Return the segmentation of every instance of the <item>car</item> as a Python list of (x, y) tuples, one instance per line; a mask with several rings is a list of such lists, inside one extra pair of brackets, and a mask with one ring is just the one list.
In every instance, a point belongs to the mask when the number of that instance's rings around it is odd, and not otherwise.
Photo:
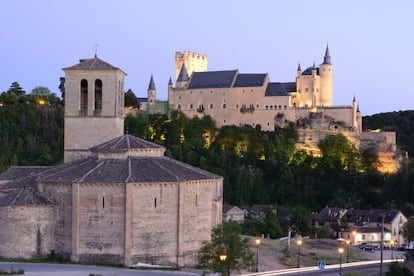
[(359, 248), (365, 251), (374, 251), (378, 249), (378, 246), (377, 245), (363, 244), (365, 245), (361, 245)]

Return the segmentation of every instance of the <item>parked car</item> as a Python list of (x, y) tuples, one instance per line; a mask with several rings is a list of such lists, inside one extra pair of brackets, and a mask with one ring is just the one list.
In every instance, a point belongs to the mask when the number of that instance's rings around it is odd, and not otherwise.
[(365, 251), (374, 251), (378, 249), (379, 247), (376, 245), (366, 244), (362, 244), (358, 247), (361, 249)]

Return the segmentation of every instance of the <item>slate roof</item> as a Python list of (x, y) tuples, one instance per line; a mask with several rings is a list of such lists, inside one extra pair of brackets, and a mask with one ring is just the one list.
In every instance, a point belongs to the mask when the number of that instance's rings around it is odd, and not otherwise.
[(238, 74), (235, 82), (233, 86), (234, 87), (248, 87), (263, 86), (264, 82), (265, 79), (267, 74)]
[[(304, 71), (303, 70), (302, 75), (312, 75), (312, 69), (313, 71), (314, 67), (309, 67)], [(319, 75), (319, 67), (315, 68), (316, 70), (316, 74)]]
[(129, 134), (126, 134), (121, 136), (93, 147), (90, 150), (93, 152), (123, 152), (127, 151), (131, 149), (165, 149), (164, 147)]
[(78, 64), (71, 66), (63, 68), (63, 70), (119, 70), (123, 72), (125, 74), (122, 70), (100, 59), (95, 56), (95, 58), (87, 59), (80, 59)]
[(185, 64), (183, 64), (179, 73), (179, 75), (177, 79), (177, 81), (188, 81), (189, 75), (188, 77), (188, 72), (186, 68)]
[(146, 97), (140, 97), (138, 98), (137, 98), (139, 103), (143, 103), (148, 102), (148, 98)]
[(153, 75), (151, 75), (151, 76), (148, 88), (147, 90), (156, 90), (155, 83), (153, 79)]
[(12, 166), (7, 170), (1, 173), (0, 174), (0, 180), (14, 180), (23, 176), (29, 176), (34, 175), (47, 169), (51, 167), (47, 166)]
[(216, 179), (220, 178), (219, 176), (164, 156), (136, 156), (123, 159), (108, 159), (88, 158), (81, 161), (59, 171), (44, 175), (38, 178), (39, 181), (46, 182), (60, 182), (69, 183), (73, 182), (84, 183), (136, 183), (169, 182), (187, 181), (198, 180)]
[(376, 209), (365, 210), (355, 209), (347, 209), (339, 208), (325, 207), (322, 211), (315, 216), (314, 220), (319, 221), (335, 221), (341, 219), (343, 216), (349, 222), (362, 225), (364, 223), (382, 223), (382, 216), (384, 216), (384, 223), (391, 223), (400, 211), (396, 210)]
[(288, 95), (288, 91), (285, 86), (284, 83), (278, 82), (269, 82), (265, 92), (265, 96), (286, 96)]
[(52, 199), (48, 198), (48, 197), (41, 193), (34, 187), (25, 187), (23, 188), (16, 189), (8, 193), (4, 196), (0, 198), (0, 206), (27, 206), (34, 205), (36, 206), (41, 205), (54, 205), (57, 203)]
[(232, 70), (228, 71), (219, 71), (197, 72), (193, 72), (193, 73), (188, 86), (188, 89), (213, 88), (226, 88), (232, 86), (238, 73), (238, 70)]

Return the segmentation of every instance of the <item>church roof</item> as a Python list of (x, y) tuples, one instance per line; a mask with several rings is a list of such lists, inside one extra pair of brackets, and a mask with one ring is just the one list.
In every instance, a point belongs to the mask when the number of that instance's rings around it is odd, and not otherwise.
[(265, 92), (265, 96), (288, 96), (288, 92), (292, 92), (292, 87), (291, 83), (271, 82), (270, 84), (269, 82)]
[(233, 86), (234, 87), (248, 87), (263, 86), (265, 79), (267, 74), (238, 74), (235, 82)]
[(119, 70), (123, 72), (125, 74), (122, 70), (96, 57), (89, 59), (80, 59), (78, 64), (71, 66), (63, 68), (63, 70)]
[(38, 191), (36, 187), (24, 187), (22, 188), (16, 189), (8, 193), (4, 196), (0, 198), (0, 206), (15, 206), (46, 205), (55, 205), (56, 203), (54, 200), (49, 198), (43, 194)]
[(38, 180), (42, 182), (58, 182), (69, 183), (73, 182), (82, 183), (149, 183), (154, 182), (159, 183), (203, 180), (220, 178), (219, 176), (189, 165), (164, 156), (130, 156), (124, 159), (102, 159), (90, 157), (82, 160), (72, 162), (72, 165), (63, 169), (41, 177)]
[(232, 70), (230, 71), (217, 71), (197, 72), (193, 72), (193, 73), (188, 86), (188, 89), (211, 88), (220, 88), (231, 87), (235, 79), (238, 74), (238, 70)]
[(22, 177), (23, 176), (32, 176), (44, 171), (49, 168), (51, 167), (47, 166), (12, 166), (7, 170), (1, 173), (0, 174), (0, 182), (3, 180), (14, 180)]
[[(36, 172), (26, 171), (30, 175), (21, 174), (19, 179), (14, 173), (7, 171), (0, 176), (13, 180), (4, 183), (0, 183), (0, 190), (12, 190), (16, 191), (28, 188), (36, 188), (38, 182), (53, 182), (66, 184), (71, 183), (154, 183), (177, 182), (216, 179), (222, 178), (219, 176), (173, 159), (163, 156), (165, 148), (161, 146), (128, 134), (126, 134), (91, 148), (94, 155), (87, 158), (49, 167), (42, 167), (43, 169)], [(2, 196), (0, 200), (5, 204), (13, 201)], [(26, 198), (30, 198), (29, 189), (24, 191)], [(10, 170), (17, 171), (17, 168)], [(31, 196), (35, 198), (35, 194)]]
[(103, 143), (99, 145), (95, 146), (90, 149), (93, 152), (123, 152), (127, 151), (131, 149), (165, 149), (164, 147), (129, 134), (125, 134), (109, 141)]

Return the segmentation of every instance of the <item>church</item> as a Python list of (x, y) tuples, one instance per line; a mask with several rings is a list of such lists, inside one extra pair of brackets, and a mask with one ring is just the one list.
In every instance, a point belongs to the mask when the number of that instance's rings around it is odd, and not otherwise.
[(222, 222), (223, 178), (219, 176), (164, 156), (165, 148), (128, 134), (124, 134), (124, 79), (127, 74), (120, 69), (100, 59), (95, 54), (95, 58), (83, 59), (75, 65), (63, 68), (65, 75), (65, 112), (64, 163), (53, 166), (15, 166), (0, 174), (0, 257), (7, 259), (28, 259), (39, 258), (54, 254), (75, 262), (108, 263), (128, 266), (138, 263), (145, 263), (178, 266), (197, 264), (197, 253), (203, 241), (210, 239), (211, 230)]

